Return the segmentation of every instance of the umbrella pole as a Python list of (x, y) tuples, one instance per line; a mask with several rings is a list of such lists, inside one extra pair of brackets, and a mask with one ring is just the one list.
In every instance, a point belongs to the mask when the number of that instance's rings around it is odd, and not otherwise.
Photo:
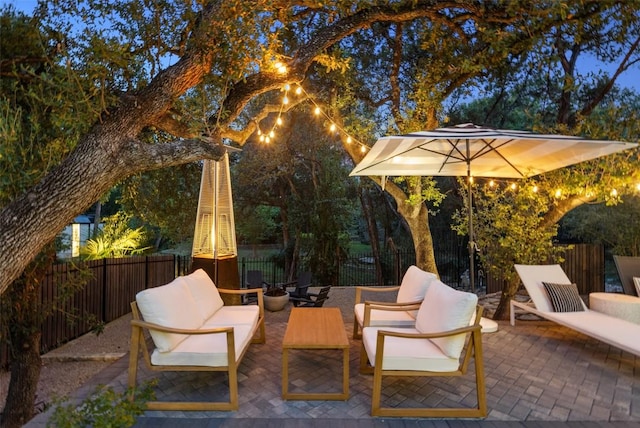
[(470, 261), (469, 272), (469, 282), (471, 291), (475, 293), (474, 257), (475, 247), (473, 226), (472, 209), (472, 191), (471, 174), (470, 167), (469, 146), (467, 143), (467, 168), (468, 202), (468, 216), (469, 238), (469, 257)]

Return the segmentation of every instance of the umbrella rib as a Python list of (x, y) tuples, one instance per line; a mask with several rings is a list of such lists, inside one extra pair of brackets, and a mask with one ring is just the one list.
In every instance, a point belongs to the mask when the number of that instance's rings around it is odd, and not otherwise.
[(503, 155), (498, 151), (498, 149), (514, 141), (516, 139), (512, 138), (494, 146), (493, 144), (496, 140), (495, 138), (489, 142), (484, 139), (477, 139), (484, 144), (484, 147), (478, 151), (471, 157), (470, 162), (491, 152), (495, 152), (500, 158), (522, 177), (526, 176), (511, 162)]

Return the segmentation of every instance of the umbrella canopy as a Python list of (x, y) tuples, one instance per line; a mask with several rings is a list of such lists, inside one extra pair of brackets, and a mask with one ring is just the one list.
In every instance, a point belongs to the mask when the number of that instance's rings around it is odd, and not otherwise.
[[(433, 130), (380, 138), (349, 175), (354, 176), (468, 176), (500, 178), (523, 178), (636, 147), (636, 143), (616, 141), (591, 140), (573, 136), (537, 134), (525, 131), (492, 129), (471, 124), (465, 124)], [(469, 193), (470, 286), (475, 291), (473, 268), (474, 252), (471, 191)]]

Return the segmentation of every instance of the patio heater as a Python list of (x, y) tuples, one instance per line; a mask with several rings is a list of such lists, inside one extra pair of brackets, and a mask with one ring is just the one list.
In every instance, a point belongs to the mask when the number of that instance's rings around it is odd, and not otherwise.
[[(218, 288), (239, 289), (240, 283), (239, 279), (236, 241), (228, 153), (219, 161), (208, 160), (204, 162), (195, 227), (192, 252), (192, 270), (202, 268), (211, 278)], [(222, 295), (225, 304), (240, 304), (240, 296)]]

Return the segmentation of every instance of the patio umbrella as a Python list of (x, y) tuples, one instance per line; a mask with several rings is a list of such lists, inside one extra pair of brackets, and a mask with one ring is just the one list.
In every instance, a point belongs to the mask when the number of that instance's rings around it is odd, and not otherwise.
[[(471, 124), (464, 124), (455, 126), (395, 136), (387, 136), (379, 139), (349, 175), (354, 176), (467, 176), (469, 187), (471, 177), (514, 178), (524, 178), (632, 148), (639, 144), (617, 141), (590, 140), (574, 136), (536, 134), (525, 131), (492, 129)], [(469, 218), (469, 230), (470, 286), (475, 292), (474, 277), (474, 260), (475, 244), (473, 240), (472, 201), (471, 188), (468, 192)]]

